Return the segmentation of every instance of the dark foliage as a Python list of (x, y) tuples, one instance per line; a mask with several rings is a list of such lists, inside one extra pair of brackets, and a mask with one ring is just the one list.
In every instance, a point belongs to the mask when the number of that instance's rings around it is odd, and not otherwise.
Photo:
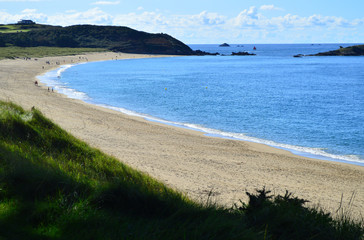
[(0, 47), (5, 47), (6, 45), (1, 33), (0, 34)]
[(332, 218), (330, 214), (317, 209), (305, 207), (304, 204), (309, 201), (295, 197), (287, 191), (284, 196), (279, 195), (274, 197), (264, 188), (257, 191), (256, 195), (246, 192), (249, 198), (249, 204), (242, 203), (243, 206), (236, 208), (246, 214), (246, 218), (249, 226), (253, 227), (265, 232), (272, 237), (268, 239), (287, 239), (304, 240), (308, 239), (317, 240), (336, 240), (355, 239), (360, 240), (364, 233), (364, 229), (360, 228), (352, 228), (347, 222), (345, 227), (340, 223)]

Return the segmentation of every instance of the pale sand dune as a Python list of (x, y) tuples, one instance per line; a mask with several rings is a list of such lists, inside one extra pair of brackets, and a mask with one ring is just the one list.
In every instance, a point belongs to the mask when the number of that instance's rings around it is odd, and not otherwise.
[[(34, 85), (35, 77), (45, 71), (58, 67), (55, 63), (67, 64), (73, 62), (86, 61), (78, 56), (69, 56), (65, 57), (51, 57), (34, 60), (0, 60), (0, 99), (14, 102), (29, 110), (33, 105), (70, 133), (107, 153), (112, 155), (131, 166), (146, 173), (183, 192), (194, 199), (206, 201), (208, 193), (212, 190), (215, 199), (218, 203), (229, 206), (241, 199), (246, 200), (245, 190), (252, 191), (256, 188), (266, 187), (276, 193), (284, 193), (286, 189), (292, 192), (296, 196), (310, 200), (313, 205), (319, 204), (333, 213), (338, 207), (343, 193), (343, 205), (347, 206), (351, 196), (355, 192), (355, 198), (352, 208), (353, 214), (357, 216), (364, 213), (364, 167), (347, 164), (311, 159), (293, 155), (289, 152), (254, 143), (207, 137), (202, 133), (146, 121), (140, 118), (128, 116), (118, 112), (84, 103), (78, 100), (70, 99), (60, 94), (48, 92), (46, 87), (38, 87)], [(141, 55), (106, 53), (91, 54), (82, 55), (91, 61), (126, 58), (156, 57), (149, 55)], [(46, 65), (44, 61), (49, 61), (54, 64)]]

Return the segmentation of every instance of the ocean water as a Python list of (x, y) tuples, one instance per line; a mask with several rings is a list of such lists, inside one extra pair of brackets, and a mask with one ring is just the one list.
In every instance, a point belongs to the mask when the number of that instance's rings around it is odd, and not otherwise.
[(202, 131), (211, 136), (224, 137), (261, 143), (289, 150), (296, 154), (321, 159), (347, 162), (364, 166), (364, 57), (311, 57), (293, 58), (294, 54), (311, 54), (336, 49), (340, 46), (349, 46), (349, 44), (282, 44), (278, 45), (262, 44), (255, 45), (257, 49), (253, 50), (254, 45), (233, 45), (229, 47), (221, 47), (217, 45), (189, 45), (194, 49), (225, 54), (240, 51), (255, 52), (256, 56), (197, 56), (120, 60), (86, 63), (88, 64), (67, 65), (39, 77), (41, 81), (72, 98), (79, 99), (151, 120)]

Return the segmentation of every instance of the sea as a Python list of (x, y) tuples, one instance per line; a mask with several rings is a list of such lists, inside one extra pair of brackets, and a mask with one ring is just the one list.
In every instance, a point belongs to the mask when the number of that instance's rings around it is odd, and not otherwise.
[[(200, 50), (213, 53), (218, 52), (220, 56), (189, 56), (115, 60), (67, 65), (38, 77), (40, 81), (71, 98), (80, 99), (86, 102), (166, 124), (200, 131), (209, 136), (255, 142), (290, 151), (297, 155), (329, 161), (335, 161), (364, 166), (364, 57), (320, 56), (292, 57), (297, 54), (308, 55), (354, 45), (340, 44), (230, 44), (230, 47), (221, 47), (217, 44), (194, 44), (188, 45), (194, 50)], [(231, 56), (231, 52), (247, 52), (257, 54), (253, 56)]]

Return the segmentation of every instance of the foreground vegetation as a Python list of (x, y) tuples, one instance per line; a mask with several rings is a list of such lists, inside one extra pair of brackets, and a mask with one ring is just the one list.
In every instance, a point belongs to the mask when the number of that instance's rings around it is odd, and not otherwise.
[(330, 215), (319, 210), (303, 207), (306, 201), (289, 195), (272, 197), (264, 188), (253, 194), (247, 193), (250, 199), (248, 204), (241, 203), (230, 209), (222, 208), (210, 203), (202, 204), (191, 201), (182, 194), (170, 189), (147, 175), (138, 172), (78, 140), (47, 119), (37, 110), (25, 111), (20, 107), (10, 103), (0, 102), (0, 239), (291, 239), (362, 239), (364, 231), (362, 223), (354, 222), (344, 216), (336, 221)]
[(57, 56), (76, 55), (89, 52), (98, 52), (107, 51), (106, 49), (100, 48), (70, 48), (50, 47), (0, 47), (0, 60), (6, 58), (15, 59), (13, 58), (33, 57), (37, 58), (51, 56)]

